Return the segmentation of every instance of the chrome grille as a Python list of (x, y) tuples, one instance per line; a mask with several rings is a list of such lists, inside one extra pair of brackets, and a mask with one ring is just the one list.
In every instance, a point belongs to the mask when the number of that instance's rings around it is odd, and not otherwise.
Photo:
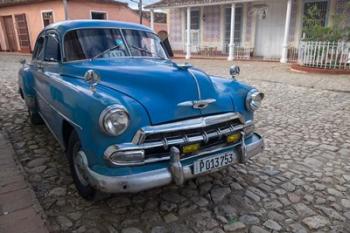
[(182, 130), (170, 132), (160, 133), (156, 133), (147, 135), (144, 140), (144, 143), (159, 141), (168, 140), (184, 139), (185, 141), (185, 138), (200, 136), (205, 137), (205, 135), (220, 134), (219, 132), (221, 131), (225, 131), (231, 127), (231, 128), (236, 126), (240, 124), (239, 120), (235, 119), (237, 120), (234, 120), (217, 124), (205, 127), (197, 128), (196, 129)]
[[(245, 126), (239, 114), (229, 113), (230, 114), (225, 114), (216, 120), (213, 120), (216, 116), (204, 118), (198, 118), (193, 120), (193, 125), (191, 125), (191, 120), (183, 121), (184, 125), (188, 124), (188, 127), (182, 127), (182, 124), (174, 123), (173, 124), (181, 127), (167, 127), (172, 125), (171, 124), (156, 126), (150, 129), (143, 129), (139, 134), (140, 141), (139, 146), (144, 147), (146, 159), (165, 157), (169, 155), (171, 145), (172, 146), (176, 146), (180, 148), (184, 145), (192, 143), (201, 143), (201, 151), (220, 145), (226, 145), (226, 136), (235, 132), (242, 130)], [(161, 130), (154, 130), (156, 129), (163, 129)], [(197, 127), (193, 126), (197, 125)]]

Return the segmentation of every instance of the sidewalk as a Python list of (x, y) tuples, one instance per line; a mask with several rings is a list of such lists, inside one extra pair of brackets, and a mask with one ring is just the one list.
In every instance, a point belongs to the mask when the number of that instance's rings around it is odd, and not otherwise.
[(25, 180), (23, 172), (20, 166), (19, 168), (14, 159), (14, 152), (10, 143), (0, 130), (0, 233), (49, 233), (38, 210), (41, 208), (38, 203), (33, 192)]

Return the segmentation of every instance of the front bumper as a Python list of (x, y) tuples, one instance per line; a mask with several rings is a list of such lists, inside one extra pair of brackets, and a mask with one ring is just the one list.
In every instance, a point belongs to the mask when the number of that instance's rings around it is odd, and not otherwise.
[[(131, 193), (166, 185), (174, 182), (180, 186), (184, 181), (202, 174), (195, 175), (193, 172), (193, 164), (182, 166), (178, 155), (175, 150), (170, 156), (171, 157), (169, 167), (141, 173), (137, 174), (122, 176), (107, 176), (97, 173), (89, 168), (86, 156), (83, 152), (81, 153), (86, 178), (87, 178), (90, 184), (97, 189), (107, 193), (120, 193), (124, 192)], [(254, 133), (249, 140), (245, 140), (245, 142), (241, 143), (240, 149), (235, 153), (234, 163), (243, 162), (264, 150), (264, 142), (262, 137), (258, 134)], [(218, 171), (216, 170), (212, 170), (211, 172)]]

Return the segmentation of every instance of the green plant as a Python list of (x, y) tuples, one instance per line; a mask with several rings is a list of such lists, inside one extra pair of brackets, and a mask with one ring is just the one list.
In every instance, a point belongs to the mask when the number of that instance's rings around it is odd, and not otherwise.
[(350, 41), (350, 29), (348, 12), (350, 11), (350, 2), (348, 2), (343, 9), (342, 13), (331, 16), (334, 22), (332, 27), (328, 27), (324, 26), (325, 23), (323, 17), (322, 18), (321, 13), (316, 4), (308, 9), (303, 19), (304, 20), (303, 27), (303, 32), (305, 36), (304, 40), (309, 41)]

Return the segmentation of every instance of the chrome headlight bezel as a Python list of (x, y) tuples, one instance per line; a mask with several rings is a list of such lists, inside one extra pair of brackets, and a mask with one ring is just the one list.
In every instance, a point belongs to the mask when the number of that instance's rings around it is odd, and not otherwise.
[(256, 89), (251, 89), (247, 94), (245, 102), (246, 108), (251, 111), (255, 111), (259, 109), (261, 105), (262, 101), (264, 98), (264, 93), (260, 92)]
[[(109, 106), (101, 112), (99, 119), (99, 125), (101, 130), (108, 135), (113, 136), (118, 136), (125, 132), (125, 131), (128, 127), (130, 122), (130, 119), (129, 114), (126, 108), (122, 105), (118, 104), (114, 104), (114, 105)], [(120, 114), (124, 115), (126, 122), (124, 124), (120, 129), (113, 128), (113, 124), (111, 122), (111, 118), (114, 114)]]

